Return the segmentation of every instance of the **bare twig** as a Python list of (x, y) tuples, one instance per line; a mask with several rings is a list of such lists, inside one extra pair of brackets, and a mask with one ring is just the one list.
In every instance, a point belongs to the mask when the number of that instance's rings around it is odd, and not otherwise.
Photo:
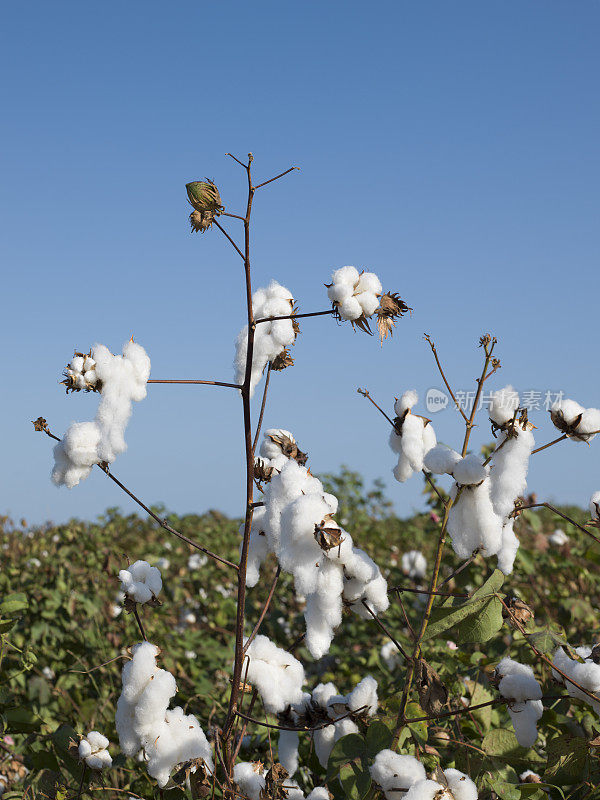
[(460, 413), (465, 421), (467, 421), (467, 417), (464, 411), (458, 402), (452, 389), (446, 377), (439, 359), (435, 345), (431, 338), (428, 334), (424, 334), (424, 337), (428, 343), (432, 351), (441, 376), (448, 391), (457, 409)]
[(588, 529), (578, 523), (570, 517), (549, 503), (544, 502), (542, 503), (535, 503), (521, 506), (516, 510), (520, 511), (540, 507), (544, 507), (548, 509), (590, 537), (600, 545), (600, 539), (596, 536)]
[(181, 379), (149, 379), (148, 384), (167, 384), (190, 385), (207, 385), (234, 388), (238, 390), (242, 388), (241, 385), (233, 383), (207, 380)]
[(215, 218), (213, 222), (229, 241), (232, 245), (236, 251), (241, 257), (243, 260), (245, 257), (241, 250), (229, 234), (220, 224)]
[(295, 170), (300, 170), (300, 167), (293, 166), (288, 169), (274, 177), (258, 185), (253, 188), (257, 189), (261, 188), (281, 178), (286, 175)]
[(405, 650), (393, 635), (372, 610), (363, 598), (362, 604), (371, 616), (380, 629), (394, 644), (404, 658), (404, 659), (408, 661), (409, 657)]
[(331, 315), (335, 313), (334, 309), (324, 311), (307, 313), (295, 313), (288, 315), (274, 316), (256, 319), (254, 324), (257, 324), (279, 320), (294, 319)]

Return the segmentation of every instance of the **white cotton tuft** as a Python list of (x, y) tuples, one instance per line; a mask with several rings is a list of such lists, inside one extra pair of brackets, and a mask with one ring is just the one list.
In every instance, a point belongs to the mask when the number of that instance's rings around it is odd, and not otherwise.
[(403, 800), (452, 800), (451, 796), (444, 786), (433, 780), (426, 779), (415, 782), (404, 796)]
[(338, 306), (339, 313), (342, 319), (349, 321), (355, 321), (363, 314), (363, 310), (357, 298), (353, 296), (351, 296), (342, 301)]
[(511, 701), (508, 705), (508, 710), (519, 744), (524, 747), (531, 747), (537, 739), (537, 721), (542, 716), (543, 708), (541, 701), (542, 693), (541, 686), (535, 678), (531, 667), (506, 657), (496, 666), (496, 672), (501, 678), (498, 687), (501, 695)]
[(489, 416), (493, 423), (499, 426), (502, 426), (514, 418), (515, 413), (519, 407), (519, 395), (510, 384), (491, 394), (489, 410)]
[(84, 737), (80, 741), (78, 749), (79, 756), (89, 768), (95, 770), (101, 770), (112, 767), (112, 757), (108, 751), (109, 741), (104, 735), (97, 731), (91, 731)]
[(424, 468), (435, 474), (452, 474), (453, 469), (461, 459), (461, 455), (451, 448), (443, 444), (438, 444), (427, 452), (424, 458)]
[(492, 456), (490, 476), (491, 482), (491, 497), (495, 512), (505, 520), (514, 509), (514, 504), (517, 498), (523, 494), (527, 485), (526, 480), (530, 456), (535, 444), (532, 432), (515, 426), (516, 436), (508, 437), (506, 432), (499, 438), (496, 450)]
[(489, 468), (483, 465), (480, 457), (475, 454), (470, 454), (461, 459), (454, 467), (452, 473), (458, 485), (475, 485), (480, 483), (486, 478), (489, 473)]
[(239, 762), (234, 767), (233, 778), (243, 792), (252, 800), (260, 800), (261, 794), (265, 787), (265, 770), (260, 762)]
[(368, 318), (373, 315), (379, 306), (379, 298), (382, 292), (381, 283), (375, 273), (363, 272), (360, 276), (356, 267), (346, 266), (334, 271), (332, 275), (331, 284), (327, 289), (328, 296), (334, 305), (341, 318), (353, 322), (362, 317)]
[(347, 703), (349, 710), (361, 715), (372, 716), (377, 712), (378, 700), (377, 691), (378, 685), (376, 680), (372, 676), (368, 675), (362, 679), (348, 696)]
[(553, 533), (548, 536), (548, 541), (552, 546), (557, 547), (561, 547), (568, 542), (568, 537), (566, 533), (560, 529), (556, 529)]
[[(596, 664), (592, 657), (592, 647), (584, 646), (575, 649), (575, 653), (584, 660), (580, 662), (573, 659), (560, 647), (556, 650), (553, 660), (554, 666), (559, 669), (569, 678), (579, 684), (582, 688), (595, 695), (600, 697), (600, 664)], [(563, 682), (569, 695), (580, 699), (589, 704), (597, 714), (600, 714), (600, 701), (594, 700), (555, 670), (553, 670), (553, 677), (557, 680)]]
[(510, 519), (504, 525), (502, 529), (501, 540), (501, 545), (497, 555), (497, 560), (498, 569), (505, 575), (510, 575), (514, 567), (514, 563), (519, 546), (519, 540), (514, 531), (514, 519)]
[[(490, 496), (490, 478), (485, 478), (480, 485), (464, 485), (458, 498), (451, 507), (448, 517), (447, 530), (451, 537), (453, 549), (458, 556), (465, 559), (469, 558), (475, 550), (480, 549), (485, 556), (494, 555), (498, 553), (502, 546), (502, 536), (503, 528), (502, 521), (494, 511)], [(457, 493), (456, 484), (451, 491), (451, 496), (455, 497)]]
[(543, 706), (541, 700), (534, 700), (521, 703), (515, 702), (508, 710), (513, 726), (518, 743), (523, 747), (527, 748), (532, 747), (537, 738), (537, 722), (541, 717), (543, 713)]
[(279, 734), (278, 747), (278, 753), (279, 761), (287, 771), (290, 778), (294, 775), (299, 765), (299, 735), (298, 731), (293, 731), (281, 730)]
[(162, 580), (160, 570), (156, 567), (152, 566), (147, 562), (142, 560), (138, 560), (127, 569), (119, 571), (119, 578), (121, 582), (121, 591), (138, 603), (146, 603), (153, 599), (157, 598), (162, 588)]
[(380, 652), (380, 657), (389, 671), (394, 671), (403, 659), (402, 655), (393, 641), (387, 641), (382, 646)]
[(355, 266), (345, 266), (338, 269), (333, 272), (331, 280), (333, 284), (343, 284), (351, 286), (354, 288), (358, 284), (359, 278), (359, 273)]
[(293, 655), (278, 647), (265, 635), (257, 635), (250, 644), (246, 652), (248, 658), (247, 665), (247, 682), (257, 689), (261, 697), (266, 712), (276, 714), (282, 712), (289, 706), (301, 701), (303, 695), (302, 688), (305, 680), (304, 667)]
[(412, 550), (402, 555), (401, 564), (403, 573), (414, 579), (421, 578), (425, 576), (427, 568), (427, 562), (425, 557), (420, 551)]
[(327, 788), (323, 786), (324, 787), (316, 787), (307, 795), (306, 800), (330, 800), (329, 792)]
[(418, 400), (418, 394), (416, 390), (412, 389), (404, 392), (400, 397), (396, 399), (394, 406), (394, 411), (398, 417), (402, 417), (406, 411), (412, 409), (413, 406), (417, 404)]
[[(265, 525), (266, 519), (266, 509), (263, 507), (258, 507), (253, 513), (248, 549), (246, 576), (246, 583), (248, 587), (252, 587), (256, 585), (259, 579), (260, 573), (260, 568), (271, 551)], [(244, 528), (243, 523), (240, 527), (240, 536), (243, 536)], [(240, 549), (241, 552), (243, 542), (240, 542)]]
[(96, 417), (93, 422), (73, 423), (64, 435), (62, 440), (54, 449), (55, 464), (52, 473), (52, 480), (57, 486), (64, 485), (71, 489), (89, 475), (92, 466), (102, 462), (113, 463), (117, 456), (126, 450), (124, 435), (132, 410), (132, 402), (145, 399), (147, 382), (150, 374), (150, 360), (144, 349), (137, 343), (130, 341), (123, 346), (123, 356), (113, 355), (104, 345), (95, 345), (92, 349), (96, 377), (102, 384)]
[(448, 786), (455, 800), (477, 800), (478, 796), (478, 791), (475, 783), (465, 774), (453, 768), (444, 770), (444, 775), (448, 783)]
[(376, 756), (373, 764), (370, 768), (370, 773), (373, 780), (382, 789), (387, 800), (401, 800), (405, 792), (418, 782), (426, 780), (426, 773), (423, 764), (411, 755), (399, 754), (391, 750), (387, 749), (379, 752)]

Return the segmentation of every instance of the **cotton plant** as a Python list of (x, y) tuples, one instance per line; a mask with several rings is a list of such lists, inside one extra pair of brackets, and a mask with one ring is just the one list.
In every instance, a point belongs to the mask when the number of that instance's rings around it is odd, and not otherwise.
[(550, 415), (553, 425), (571, 440), (578, 442), (591, 442), (600, 431), (600, 409), (594, 408), (585, 408), (576, 401), (569, 399), (559, 399), (551, 406)]
[(421, 762), (413, 756), (408, 754), (401, 754), (389, 749), (384, 749), (377, 754), (370, 768), (370, 773), (373, 780), (382, 790), (386, 800), (402, 800), (408, 790), (415, 784), (426, 779), (426, 773), (425, 768)]
[[(582, 645), (574, 649), (575, 659), (570, 656), (563, 647), (558, 647), (553, 656), (553, 664), (555, 668), (552, 673), (555, 680), (563, 683), (569, 695), (582, 700), (593, 708), (595, 714), (600, 714), (600, 648), (596, 645), (592, 646)], [(569, 677), (575, 683), (568, 681)], [(596, 699), (589, 694), (595, 695)]]
[(246, 651), (246, 660), (245, 675), (247, 682), (257, 689), (261, 697), (265, 710), (269, 713), (277, 714), (283, 711), (289, 706), (299, 702), (302, 698), (302, 687), (305, 681), (304, 667), (294, 656), (276, 645), (267, 636), (257, 635), (249, 644)]
[(82, 356), (76, 355), (67, 371), (68, 381), (67, 390), (94, 389), (100, 396), (96, 417), (93, 421), (72, 423), (54, 449), (54, 466), (51, 478), (56, 485), (72, 488), (88, 477), (94, 465), (113, 463), (118, 455), (126, 450), (124, 434), (132, 412), (132, 404), (146, 398), (146, 387), (150, 373), (150, 359), (142, 346), (130, 339), (123, 347), (122, 356), (114, 355), (103, 345), (95, 345), (80, 368), (85, 372), (78, 374), (72, 365), (78, 366)]

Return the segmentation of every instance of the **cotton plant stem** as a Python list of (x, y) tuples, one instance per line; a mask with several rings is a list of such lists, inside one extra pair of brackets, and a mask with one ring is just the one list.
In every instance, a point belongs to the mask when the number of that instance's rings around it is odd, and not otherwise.
[[(108, 467), (97, 464), (100, 469), (136, 503), (164, 529), (174, 535), (194, 548), (202, 552), (214, 560), (232, 568), (238, 571), (238, 566), (212, 552), (203, 546), (198, 544), (170, 526), (166, 521), (162, 519), (147, 506), (117, 478), (110, 471)], [(60, 442), (60, 438), (47, 429), (42, 431), (53, 440)]]
[(133, 607), (133, 612), (134, 616), (142, 637), (146, 641), (148, 641), (137, 607), (137, 602)]
[(392, 419), (388, 415), (373, 399), (367, 389), (357, 388), (357, 392), (363, 396), (370, 401), (373, 406), (383, 415), (390, 424), (397, 433), (396, 427)]

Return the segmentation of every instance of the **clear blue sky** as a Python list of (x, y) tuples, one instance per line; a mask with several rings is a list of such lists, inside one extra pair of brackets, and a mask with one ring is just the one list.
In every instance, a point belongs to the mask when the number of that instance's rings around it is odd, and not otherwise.
[[(441, 385), (422, 333), (433, 335), (456, 388), (468, 389), (479, 366), (478, 336), (487, 329), (497, 334), (503, 367), (496, 386), (510, 382), (522, 390), (563, 391), (586, 405), (600, 406), (598, 347), (599, 164), (600, 116), (598, 100), (600, 3), (547, 0), (392, 2), (207, 2), (49, 3), (5, 3), (1, 37), (3, 134), (0, 208), (3, 275), (1, 511), (36, 522), (93, 516), (112, 504), (133, 507), (99, 471), (71, 492), (50, 485), (51, 442), (33, 431), (30, 420), (42, 414), (60, 434), (72, 420), (94, 416), (94, 396), (65, 396), (57, 381), (73, 350), (101, 341), (116, 352), (131, 333), (151, 354), (154, 377), (230, 378), (233, 344), (244, 314), (240, 262), (217, 231), (202, 236), (189, 234), (184, 183), (208, 174), (218, 182), (229, 211), (243, 208), (243, 174), (223, 153), (254, 153), (256, 175), (266, 178), (294, 163), (303, 169), (259, 194), (255, 205), (254, 268), (256, 287), (275, 277), (292, 290), (305, 311), (326, 308), (323, 284), (333, 268), (348, 263), (373, 269), (415, 308), (385, 347), (324, 317), (303, 326), (293, 369), (275, 377), (266, 424), (293, 429), (317, 473), (347, 464), (368, 478), (389, 477), (389, 492), (402, 514), (420, 506), (420, 481), (402, 486), (392, 480), (386, 425), (355, 391), (364, 384), (387, 408), (403, 389)], [(231, 389), (154, 387), (136, 409), (127, 433), (129, 449), (113, 470), (146, 500), (182, 512), (218, 508), (237, 515), (242, 509), (241, 403)], [(529, 486), (543, 497), (584, 504), (600, 485), (600, 441), (588, 446), (569, 443), (535, 457)], [(435, 416), (439, 438), (457, 445), (461, 431), (451, 410)], [(533, 415), (540, 444), (554, 435), (543, 411)]]

